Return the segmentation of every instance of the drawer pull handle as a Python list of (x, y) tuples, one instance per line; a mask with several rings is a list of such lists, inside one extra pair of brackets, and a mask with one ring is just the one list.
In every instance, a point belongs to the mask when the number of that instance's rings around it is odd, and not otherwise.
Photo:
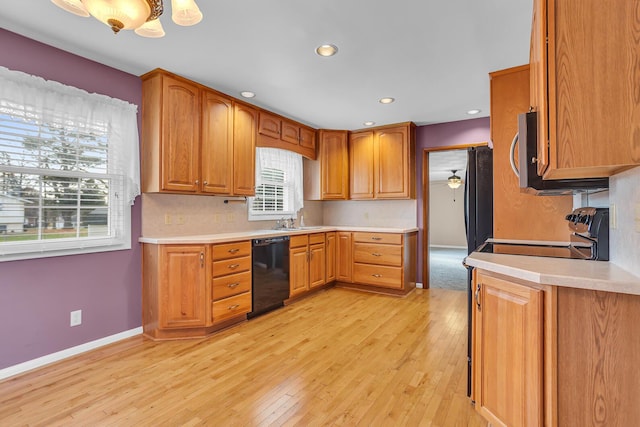
[(239, 267), (241, 265), (239, 264), (232, 264), (227, 267), (230, 269), (235, 269)]
[(378, 257), (382, 256), (382, 254), (378, 253), (373, 253), (370, 255)]
[(381, 278), (383, 276), (380, 274), (372, 274), (372, 276), (377, 278)]
[(238, 248), (231, 248), (233, 249), (229, 249), (228, 252), (232, 254), (234, 254), (240, 251), (239, 250)]
[(372, 240), (375, 240), (378, 241), (383, 239), (380, 237), (372, 237)]
[(239, 304), (235, 304), (233, 305), (228, 307), (228, 310), (235, 310), (240, 306)]
[(238, 282), (234, 282), (236, 283), (231, 283), (227, 285), (229, 288), (233, 289), (240, 285), (240, 283)]

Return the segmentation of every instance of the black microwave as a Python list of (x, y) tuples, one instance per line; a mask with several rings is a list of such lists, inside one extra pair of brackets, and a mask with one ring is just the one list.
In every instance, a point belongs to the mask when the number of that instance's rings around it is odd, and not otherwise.
[(608, 190), (609, 186), (609, 178), (590, 178), (570, 179), (544, 180), (537, 173), (537, 164), (535, 160), (538, 154), (537, 147), (537, 112), (522, 113), (518, 115), (518, 134), (517, 139), (518, 147), (519, 185), (522, 192), (537, 195), (567, 195), (585, 192), (595, 192)]

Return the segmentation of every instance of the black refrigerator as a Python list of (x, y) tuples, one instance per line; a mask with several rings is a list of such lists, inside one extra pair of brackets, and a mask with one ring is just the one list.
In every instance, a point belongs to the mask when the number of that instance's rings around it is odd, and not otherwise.
[[(472, 252), (489, 238), (493, 236), (493, 151), (488, 146), (469, 148), (468, 153), (468, 159), (465, 183), (465, 221), (468, 255)], [(467, 350), (468, 362), (467, 395), (471, 396), (471, 343), (472, 321), (472, 300), (473, 296), (472, 281), (472, 272), (469, 267), (468, 272), (468, 343)]]

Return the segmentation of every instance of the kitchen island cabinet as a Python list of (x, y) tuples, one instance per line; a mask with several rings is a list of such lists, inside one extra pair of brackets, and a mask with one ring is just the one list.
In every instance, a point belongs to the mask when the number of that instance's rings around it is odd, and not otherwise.
[[(640, 410), (635, 397), (640, 390), (640, 374), (635, 365), (640, 346), (637, 336), (637, 325), (640, 320), (640, 279), (607, 262), (474, 253), (465, 262), (474, 267), (474, 290), (478, 291), (473, 303), (472, 370), (472, 397), (476, 402), (476, 409), (494, 425), (524, 426), (535, 425), (555, 426), (582, 425), (631, 426), (640, 422)], [(529, 404), (532, 400), (539, 403), (535, 407)]]
[(538, 117), (538, 154), (536, 158), (538, 173), (546, 179), (597, 177), (609, 176), (640, 164), (640, 79), (638, 74), (640, 29), (638, 14), (640, 0), (612, 2), (586, 2), (579, 0), (534, 0), (534, 7), (530, 57), (532, 72), (530, 84), (531, 104)]

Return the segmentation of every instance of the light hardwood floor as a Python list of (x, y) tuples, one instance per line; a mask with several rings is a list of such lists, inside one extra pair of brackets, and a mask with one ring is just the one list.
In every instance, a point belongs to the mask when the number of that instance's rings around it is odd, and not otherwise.
[(206, 339), (157, 342), (135, 337), (20, 376), (0, 382), (0, 426), (265, 426), (269, 425), (306, 426), (342, 425), (350, 426), (486, 426), (486, 422), (475, 413), (466, 395), (466, 297), (464, 292), (440, 289), (416, 290), (403, 299), (336, 288), (332, 288)]

